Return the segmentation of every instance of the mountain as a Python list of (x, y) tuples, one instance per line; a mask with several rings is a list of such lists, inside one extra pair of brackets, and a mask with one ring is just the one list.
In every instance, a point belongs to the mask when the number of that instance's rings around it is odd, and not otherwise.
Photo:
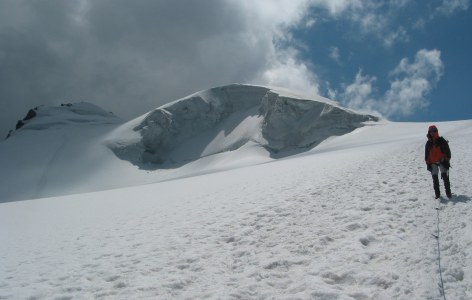
[[(219, 153), (236, 150), (248, 145), (256, 145), (266, 148), (270, 154), (287, 153), (294, 151), (305, 151), (331, 136), (341, 135), (363, 126), (363, 122), (379, 120), (373, 116), (356, 113), (341, 107), (334, 102), (321, 97), (308, 99), (296, 97), (277, 90), (257, 86), (241, 85), (230, 85), (199, 92), (161, 107), (123, 126), (113, 140), (109, 140), (109, 147), (120, 157), (142, 167), (159, 168), (166, 163), (171, 165), (183, 163)], [(146, 166), (147, 163), (160, 165)]]
[[(92, 181), (95, 174), (99, 173), (100, 169), (112, 153), (103, 145), (101, 138), (111, 130), (122, 124), (123, 120), (90, 103), (64, 104), (58, 107), (42, 106), (31, 109), (25, 118), (17, 123), (22, 126), (10, 133), (8, 138), (0, 143), (0, 193), (1, 197), (0, 202), (5, 202), (88, 191), (102, 189), (102, 185), (88, 180), (89, 176)], [(87, 186), (83, 187), (84, 182), (88, 182)]]
[(0, 193), (4, 202), (95, 191), (150, 183), (262, 163), (308, 151), (330, 137), (343, 135), (368, 124), (372, 125), (378, 121), (377, 117), (352, 111), (342, 107), (333, 101), (317, 96), (309, 97), (297, 95), (286, 90), (256, 86), (235, 84), (202, 91), (162, 106), (131, 121), (126, 122), (96, 106), (89, 103), (70, 103), (55, 107), (42, 106), (32, 109), (5, 141), (0, 144), (1, 170)]
[[(102, 123), (69, 120), (66, 125), (50, 123), (45, 130), (29, 129), (35, 118), (0, 144), (1, 197), (28, 198), (28, 189), (35, 188), (39, 199), (0, 203), (0, 299), (328, 299), (470, 299), (472, 288), (472, 202), (471, 167), (472, 120), (434, 123), (448, 140), (452, 151), (451, 179), (453, 198), (434, 199), (431, 177), (424, 163), (424, 144), (429, 123), (374, 122), (342, 135), (328, 138), (307, 151), (275, 160), (264, 146), (245, 147), (200, 158), (176, 169), (146, 170), (116, 156), (108, 147), (131, 128), (138, 144), (142, 137), (140, 131), (114, 117), (98, 116)], [(71, 195), (71, 191), (90, 190), (94, 188), (98, 191)], [(49, 198), (41, 197), (52, 192), (68, 194)], [(79, 117), (64, 110), (67, 119)], [(102, 188), (123, 183), (111, 191)], [(146, 116), (134, 123), (138, 126)]]

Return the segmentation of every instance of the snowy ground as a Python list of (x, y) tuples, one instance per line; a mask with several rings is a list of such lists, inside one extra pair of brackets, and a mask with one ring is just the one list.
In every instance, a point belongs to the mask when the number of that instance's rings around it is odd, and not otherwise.
[(439, 204), (441, 265), (447, 299), (472, 299), (472, 201), (471, 170), (472, 121), (437, 123), (442, 135), (449, 139), (453, 155), (451, 177), (454, 199), (433, 200), (432, 181), (422, 160), (427, 124), (395, 123), (365, 127), (341, 137), (330, 139), (308, 153), (264, 164), (165, 182), (106, 191), (0, 204), (0, 299), (82, 299), (95, 298), (118, 299), (357, 299), (440, 299), (437, 239), (437, 209)]

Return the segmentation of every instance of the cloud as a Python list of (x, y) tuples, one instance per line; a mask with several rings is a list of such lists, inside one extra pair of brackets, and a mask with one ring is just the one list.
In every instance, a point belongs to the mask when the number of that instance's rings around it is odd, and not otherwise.
[(391, 48), (392, 46), (398, 42), (408, 42), (409, 40), (409, 36), (405, 28), (401, 26), (396, 30), (398, 31), (388, 33), (384, 38), (383, 42), (385, 47), (387, 48)]
[(429, 103), (426, 97), (438, 83), (444, 71), (444, 65), (440, 57), (440, 51), (423, 49), (417, 52), (414, 62), (410, 62), (408, 58), (402, 59), (398, 65), (391, 73), (390, 88), (381, 96), (377, 95), (373, 86), (376, 78), (362, 74), (362, 71), (359, 71), (353, 83), (347, 86), (341, 94), (342, 101), (349, 107), (380, 113), (387, 117), (404, 116), (408, 116), (420, 109), (427, 107)]
[(470, 5), (470, 0), (443, 0), (441, 4), (437, 9), (438, 12), (447, 16), (450, 16), (456, 13), (456, 12), (468, 10), (468, 9)]
[(440, 57), (441, 55), (440, 50), (429, 50), (423, 49), (418, 51), (415, 57), (415, 61), (412, 63), (410, 63), (408, 58), (403, 58), (400, 62), (398, 66), (394, 69), (391, 75), (394, 76), (400, 76), (405, 74), (407, 78), (430, 78), (433, 83), (437, 83), (443, 74), (444, 65)]
[(316, 19), (312, 18), (309, 18), (305, 23), (305, 28), (312, 28), (316, 23)]
[(392, 74), (395, 78), (391, 83), (391, 88), (385, 93), (384, 100), (385, 106), (382, 107), (382, 111), (388, 116), (398, 115), (403, 116), (407, 116), (412, 114), (417, 110), (428, 106), (429, 103), (426, 97), (431, 91), (434, 86), (438, 83), (444, 72), (444, 65), (440, 57), (440, 51), (436, 50), (430, 50), (422, 49), (416, 54), (414, 63), (410, 63), (407, 58), (403, 58)]
[(372, 98), (374, 93), (374, 89), (373, 85), (377, 78), (372, 76), (364, 75), (362, 74), (362, 70), (359, 70), (353, 83), (346, 86), (341, 96), (342, 101), (346, 106), (357, 110), (361, 110), (371, 112), (376, 112), (375, 105), (376, 107), (376, 101)]
[(298, 62), (294, 60), (292, 55), (287, 55), (280, 54), (283, 58), (277, 59), (278, 63), (273, 65), (262, 73), (261, 76), (254, 82), (275, 87), (288, 87), (292, 90), (302, 92), (302, 94), (308, 94), (315, 95), (319, 94), (319, 88), (318, 79), (315, 74), (311, 72), (309, 68), (303, 63)]
[(432, 7), (428, 7), (428, 12), (427, 16), (418, 19), (418, 20), (413, 26), (412, 28), (421, 29), (425, 28), (426, 24), (435, 20), (439, 17), (447, 17), (449, 18), (461, 12), (468, 10), (470, 6), (471, 0), (440, 0), (435, 3), (436, 5)]
[(5, 0), (0, 2), (0, 119), (0, 135), (4, 135), (29, 108), (41, 104), (57, 104), (63, 102), (90, 101), (127, 118), (134, 117), (160, 105), (199, 90), (235, 82), (254, 82), (317, 91), (317, 78), (306, 63), (300, 60), (296, 48), (287, 46), (293, 42), (290, 33), (291, 29), (307, 22), (306, 17), (309, 0), (264, 0), (258, 1), (238, 0), (175, 1), (171, 0), (151, 1), (102, 0), (54, 1)]
[(368, 1), (354, 0), (312, 0), (311, 3), (312, 6), (322, 8), (327, 10), (331, 15), (335, 16), (339, 16), (349, 11), (358, 11), (363, 10), (365, 6)]
[(333, 46), (328, 50), (330, 51), (329, 56), (330, 58), (339, 64), (340, 64), (340, 57), (339, 48), (334, 46)]
[(329, 16), (337, 20), (342, 20), (350, 22), (356, 29), (356, 35), (368, 36), (372, 36), (381, 42), (384, 47), (389, 48), (399, 42), (405, 42), (409, 40), (407, 28), (397, 26), (397, 19), (401, 11), (409, 4), (409, 0), (396, 0), (384, 1), (366, 0), (362, 1), (358, 0), (312, 0), (312, 7), (327, 11)]

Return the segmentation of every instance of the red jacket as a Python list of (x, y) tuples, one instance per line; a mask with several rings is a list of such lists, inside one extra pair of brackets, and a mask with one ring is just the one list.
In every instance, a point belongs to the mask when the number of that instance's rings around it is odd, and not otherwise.
[(451, 152), (447, 142), (442, 136), (437, 138), (429, 139), (425, 146), (425, 160), (427, 164), (433, 164), (441, 162), (443, 160), (450, 160), (451, 156)]

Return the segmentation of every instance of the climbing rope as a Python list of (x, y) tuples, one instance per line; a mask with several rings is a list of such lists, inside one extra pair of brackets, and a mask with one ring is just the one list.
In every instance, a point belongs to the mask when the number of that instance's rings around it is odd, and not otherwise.
[(440, 222), (440, 216), (439, 212), (440, 208), (440, 199), (439, 202), (437, 209), (436, 207), (437, 215), (437, 235), (432, 235), (436, 238), (438, 251), (438, 263), (440, 278), (440, 291), (444, 299), (445, 300), (446, 300), (445, 292), (441, 266), (441, 258), (440, 245), (439, 238), (440, 230), (439, 226)]

